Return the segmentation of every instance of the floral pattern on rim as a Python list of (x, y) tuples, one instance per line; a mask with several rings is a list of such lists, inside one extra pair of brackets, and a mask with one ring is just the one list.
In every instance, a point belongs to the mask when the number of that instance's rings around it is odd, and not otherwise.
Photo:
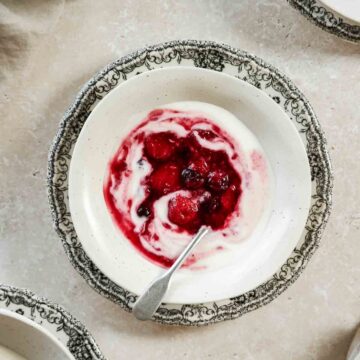
[(155, 321), (166, 324), (189, 325), (205, 325), (235, 318), (271, 302), (296, 280), (319, 245), (322, 232), (330, 214), (332, 187), (332, 172), (325, 138), (315, 115), (309, 103), (293, 83), (276, 69), (262, 60), (243, 51), (213, 42), (188, 40), (189, 41), (175, 41), (145, 48), (122, 58), (106, 67), (83, 87), (74, 103), (64, 116), (49, 154), (48, 173), (48, 183), (49, 199), (55, 228), (63, 243), (66, 252), (72, 264), (93, 288), (105, 297), (111, 300), (130, 312), (136, 299), (136, 295), (119, 286), (106, 277), (93, 263), (85, 253), (77, 237), (71, 218), (67, 196), (68, 188), (67, 179), (71, 153), (82, 126), (96, 104), (118, 84), (142, 72), (173, 65), (196, 66), (225, 72), (251, 84), (262, 90), (281, 106), (296, 126), (307, 150), (312, 175), (313, 187), (311, 207), (303, 236), (286, 262), (269, 280), (252, 290), (233, 298), (212, 303), (179, 305), (162, 304), (153, 317)]
[(347, 23), (341, 16), (328, 10), (323, 4), (316, 0), (287, 0), (293, 7), (297, 9), (312, 22), (324, 30), (336, 35), (349, 41), (356, 42), (360, 42), (360, 27), (359, 25)]
[(95, 341), (83, 325), (59, 305), (54, 304), (43, 298), (39, 298), (28, 290), (2, 285), (0, 285), (0, 309), (5, 309), (13, 311), (20, 315), (24, 316), (37, 323), (50, 332), (64, 344), (69, 350), (76, 360), (105, 360), (105, 358), (101, 353)]

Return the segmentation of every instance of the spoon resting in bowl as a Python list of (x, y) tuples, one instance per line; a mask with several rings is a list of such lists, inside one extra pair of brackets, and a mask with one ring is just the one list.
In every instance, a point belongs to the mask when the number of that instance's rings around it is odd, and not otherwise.
[(142, 295), (139, 296), (133, 307), (132, 311), (135, 317), (140, 320), (150, 320), (160, 304), (167, 290), (173, 274), (183, 263), (190, 254), (192, 250), (209, 231), (209, 228), (202, 226), (174, 263), (166, 272), (155, 279), (149, 286)]

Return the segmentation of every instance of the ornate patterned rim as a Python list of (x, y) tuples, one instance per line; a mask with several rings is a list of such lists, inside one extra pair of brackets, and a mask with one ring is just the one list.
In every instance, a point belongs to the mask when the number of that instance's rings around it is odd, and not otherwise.
[(349, 41), (356, 42), (360, 42), (360, 26), (358, 25), (347, 23), (340, 15), (335, 12), (333, 12), (317, 0), (287, 0), (293, 7), (297, 9), (312, 22), (316, 25), (329, 32)]
[(50, 332), (67, 347), (76, 360), (105, 360), (98, 347), (95, 341), (85, 327), (70, 314), (60, 306), (52, 303), (46, 299), (38, 297), (28, 290), (2, 285), (0, 285), (0, 309), (6, 309), (17, 313), (37, 323)]
[(213, 42), (189, 40), (191, 41), (176, 41), (149, 47), (122, 58), (109, 65), (88, 82), (80, 92), (74, 103), (65, 114), (49, 154), (48, 179), (49, 199), (55, 228), (63, 243), (66, 252), (72, 264), (93, 288), (105, 297), (117, 303), (129, 312), (136, 299), (136, 295), (117, 285), (105, 276), (92, 262), (84, 252), (74, 229), (68, 205), (68, 172), (72, 150), (83, 125), (93, 108), (108, 93), (120, 83), (142, 72), (158, 68), (177, 65), (202, 67), (216, 71), (223, 71), (255, 86), (267, 94), (284, 109), (298, 130), (306, 147), (311, 169), (313, 190), (311, 207), (303, 236), (287, 261), (270, 279), (253, 290), (233, 298), (218, 302), (195, 305), (173, 305), (163, 304), (154, 315), (154, 320), (163, 324), (203, 325), (236, 318), (268, 303), (274, 299), (296, 280), (319, 245), (321, 234), (330, 214), (332, 186), (332, 175), (329, 157), (326, 147), (326, 141), (316, 117), (309, 103), (293, 83), (276, 69), (262, 60), (243, 51)]

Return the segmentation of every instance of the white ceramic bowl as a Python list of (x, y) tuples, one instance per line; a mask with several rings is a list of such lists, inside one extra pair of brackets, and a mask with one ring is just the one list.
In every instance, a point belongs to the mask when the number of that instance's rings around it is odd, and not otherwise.
[(62, 360), (69, 359), (74, 360), (74, 358), (66, 347), (52, 334), (36, 323), (23, 316), (8, 310), (0, 309), (0, 344), (28, 360)]
[(190, 100), (211, 103), (229, 110), (255, 135), (265, 151), (273, 173), (275, 182), (271, 212), (263, 229), (239, 246), (228, 266), (212, 271), (197, 271), (181, 270), (176, 273), (171, 287), (164, 300), (169, 303), (200, 303), (233, 297), (254, 288), (270, 277), (286, 260), (296, 245), (304, 229), (309, 210), (311, 191), (310, 170), (304, 145), (295, 127), (279, 106), (261, 91), (243, 81), (222, 73), (196, 68), (177, 67), (155, 70), (138, 76), (123, 83), (102, 100), (88, 118), (77, 141), (71, 163), (69, 179), (69, 196), (71, 213), (77, 234), (87, 254), (104, 273), (117, 284), (137, 294), (141, 293), (149, 282), (163, 270), (140, 255), (113, 223), (103, 197), (103, 182), (107, 164), (121, 140), (135, 124), (134, 114), (152, 109), (167, 103)]

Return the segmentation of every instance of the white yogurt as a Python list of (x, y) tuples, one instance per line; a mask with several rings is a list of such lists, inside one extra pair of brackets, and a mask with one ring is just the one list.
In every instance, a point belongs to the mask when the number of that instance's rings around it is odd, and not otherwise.
[[(196, 136), (199, 143), (204, 147), (213, 150), (224, 150), (242, 179), (242, 193), (238, 209), (231, 216), (228, 227), (222, 230), (212, 231), (195, 249), (194, 254), (197, 261), (189, 267), (195, 269), (208, 268), (211, 261), (211, 267), (224, 265), (230, 260), (232, 248), (246, 241), (257, 228), (263, 226), (267, 219), (270, 206), (270, 196), (272, 184), (272, 177), (268, 162), (261, 146), (253, 134), (232, 114), (226, 110), (217, 106), (200, 102), (178, 102), (165, 105), (159, 108), (175, 110), (185, 112), (187, 117), (205, 117), (220, 127), (222, 131), (229, 135), (235, 148), (223, 141), (210, 141)], [(132, 201), (130, 216), (132, 223), (136, 225), (136, 229), (140, 232), (146, 218), (138, 216), (136, 210), (145, 198), (145, 194), (141, 184), (144, 179), (152, 170), (151, 165), (144, 159), (141, 164), (137, 163), (142, 157), (142, 145), (137, 144), (130, 149), (126, 159), (130, 173), (129, 177), (123, 180), (120, 185), (111, 188), (111, 194), (116, 198), (116, 207), (121, 211), (126, 208), (128, 201)], [(157, 234), (159, 239), (140, 238), (142, 245), (150, 252), (172, 259), (176, 258), (190, 240), (192, 236), (188, 234), (176, 232), (177, 226), (169, 221), (167, 213), (169, 199), (174, 197), (174, 192), (162, 197), (154, 203), (155, 218), (151, 225), (153, 234)], [(165, 113), (155, 122), (150, 122), (140, 129), (146, 133), (165, 131), (171, 131), (182, 137), (187, 135), (189, 131), (180, 125), (172, 122), (168, 119), (169, 115)], [(196, 128), (207, 129), (208, 125), (204, 123), (196, 126)], [(139, 118), (145, 118), (148, 114), (141, 114)], [(238, 155), (237, 159), (232, 159), (234, 154)], [(165, 222), (170, 228), (163, 227)]]

